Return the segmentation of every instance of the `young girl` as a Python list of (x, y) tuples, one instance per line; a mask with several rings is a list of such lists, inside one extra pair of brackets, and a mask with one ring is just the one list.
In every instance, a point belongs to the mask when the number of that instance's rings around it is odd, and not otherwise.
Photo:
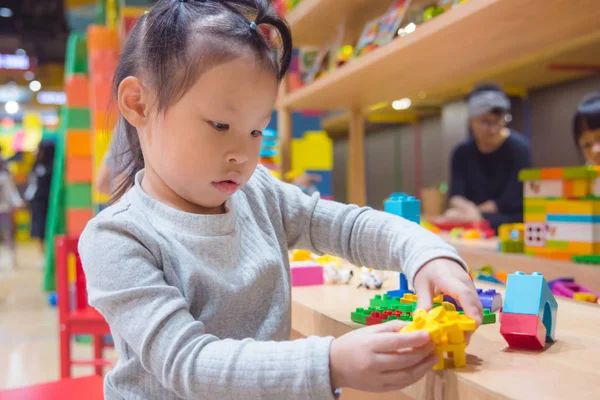
[(585, 158), (587, 165), (600, 165), (600, 92), (596, 92), (586, 96), (578, 106), (574, 119), (573, 126), (574, 124), (573, 132), (575, 143), (581, 150)]
[[(388, 214), (304, 195), (299, 188), (274, 180), (266, 169), (258, 165), (262, 130), (267, 126), (276, 98), (278, 86), (291, 60), (291, 35), (285, 22), (275, 14), (266, 0), (195, 1), (161, 0), (138, 22), (124, 48), (116, 73), (115, 89), (128, 149), (127, 178), (116, 195), (126, 194), (89, 223), (80, 240), (80, 252), (87, 279), (90, 303), (103, 314), (111, 327), (120, 360), (104, 381), (107, 399), (332, 399), (335, 389), (346, 386), (369, 391), (391, 391), (413, 383), (430, 370), (436, 361), (427, 333), (399, 334), (400, 322), (358, 330), (336, 339), (319, 337), (290, 341), (290, 281), (288, 248), (335, 254), (359, 265), (400, 270), (400, 266), (417, 289), (420, 307), (431, 307), (432, 295), (441, 291), (457, 297), (468, 314), (481, 321), (481, 305), (465, 265), (452, 247), (416, 224)], [(276, 59), (260, 28), (269, 26), (279, 34), (280, 57)]]

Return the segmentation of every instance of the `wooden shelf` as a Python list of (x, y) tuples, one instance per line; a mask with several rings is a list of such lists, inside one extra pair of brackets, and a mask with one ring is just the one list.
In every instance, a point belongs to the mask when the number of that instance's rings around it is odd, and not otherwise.
[(320, 46), (332, 38), (339, 24), (345, 21), (348, 28), (345, 38), (357, 39), (365, 23), (371, 19), (383, 14), (390, 4), (392, 0), (303, 0), (285, 17), (292, 29), (294, 47), (305, 46)]
[[(379, 102), (387, 102), (404, 97), (416, 98), (418, 93), (425, 92), (429, 101), (434, 98), (440, 101), (463, 95), (475, 81), (495, 78), (503, 84), (517, 83), (526, 89), (547, 85), (591, 73), (578, 71), (550, 71), (546, 66), (562, 56), (563, 62), (572, 63), (600, 64), (600, 33), (598, 26), (600, 8), (594, 0), (472, 0), (418, 27), (416, 31), (352, 62), (306, 86), (280, 99), (279, 107), (295, 109), (363, 109)], [(347, 3), (331, 0), (305, 0), (304, 7), (313, 6), (313, 12), (301, 14), (300, 5), (292, 22), (293, 29), (300, 27), (298, 35), (302, 35), (302, 21), (316, 15), (316, 10)]]

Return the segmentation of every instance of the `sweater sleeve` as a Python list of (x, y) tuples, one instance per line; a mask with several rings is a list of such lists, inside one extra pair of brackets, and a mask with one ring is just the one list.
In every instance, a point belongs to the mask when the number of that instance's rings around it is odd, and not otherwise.
[(518, 147), (515, 146), (512, 156), (513, 160), (509, 168), (509, 176), (507, 184), (502, 193), (502, 195), (494, 200), (497, 206), (499, 213), (509, 213), (522, 212), (523, 208), (523, 184), (518, 180), (519, 171), (526, 168), (531, 168), (532, 164), (531, 155), (529, 150), (526, 146)]
[(264, 171), (264, 167), (260, 167), (256, 174), (263, 182), (264, 191), (273, 194), (281, 213), (289, 247), (307, 249), (320, 254), (328, 253), (344, 258), (356, 265), (364, 265), (378, 269), (389, 269), (397, 271), (403, 271), (411, 283), (418, 269), (431, 260), (437, 258), (451, 258), (467, 269), (466, 265), (455, 249), (439, 237), (417, 224), (402, 218), (366, 207), (361, 208), (355, 205), (348, 205), (320, 199), (317, 194), (309, 197), (296, 187), (277, 180)]
[(138, 357), (143, 368), (154, 376), (168, 390), (185, 399), (212, 398), (277, 399), (333, 399), (329, 369), (329, 349), (332, 338), (311, 338), (285, 342), (261, 342), (250, 339), (241, 340), (221, 339), (206, 332), (205, 325), (190, 314), (189, 306), (178, 289), (166, 283), (160, 264), (150, 250), (152, 244), (142, 242), (141, 236), (133, 222), (112, 217), (96, 219), (89, 223), (80, 240), (79, 250), (87, 280), (89, 301), (107, 320), (113, 333), (123, 339)]
[(457, 147), (452, 155), (451, 162), (450, 171), (451, 169), (450, 178), (450, 183), (449, 198), (457, 196), (467, 197), (467, 185), (466, 178), (463, 166), (464, 161), (461, 155), (461, 147)]

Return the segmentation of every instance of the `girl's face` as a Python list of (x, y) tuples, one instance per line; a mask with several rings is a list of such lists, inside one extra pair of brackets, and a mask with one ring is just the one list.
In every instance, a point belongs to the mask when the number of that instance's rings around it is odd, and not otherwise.
[(203, 72), (196, 82), (177, 103), (170, 105), (164, 113), (150, 112), (149, 121), (142, 129), (138, 129), (145, 161), (146, 170), (142, 187), (151, 196), (181, 210), (198, 213), (223, 213), (223, 203), (250, 179), (258, 163), (263, 130), (269, 123), (277, 94), (278, 82), (273, 73), (265, 69), (254, 57), (249, 55), (222, 64)]
[(579, 139), (579, 145), (583, 153), (586, 160), (589, 165), (600, 165), (600, 129), (595, 130), (590, 130), (584, 131), (581, 135)]

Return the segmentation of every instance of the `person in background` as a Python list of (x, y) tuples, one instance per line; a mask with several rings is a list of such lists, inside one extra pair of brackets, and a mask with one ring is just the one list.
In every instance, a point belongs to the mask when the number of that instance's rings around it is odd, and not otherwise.
[(36, 158), (30, 176), (30, 182), (24, 196), (26, 200), (28, 200), (31, 213), (31, 237), (39, 240), (40, 245), (43, 253), (47, 214), (49, 202), (55, 150), (55, 143), (48, 141), (41, 141), (38, 147)]
[(4, 159), (0, 156), (0, 227), (2, 234), (2, 243), (10, 250), (9, 257), (9, 265), (16, 266), (16, 250), (14, 232), (13, 212), (17, 208), (23, 207), (24, 203), (15, 184), (12, 176), (8, 170)]
[(473, 89), (467, 97), (470, 137), (454, 149), (451, 162), (450, 208), (442, 219), (480, 220), (485, 218), (495, 230), (500, 224), (522, 221), (523, 213), (523, 188), (518, 179), (519, 170), (532, 166), (529, 142), (521, 134), (506, 127), (507, 121), (511, 106), (510, 100), (501, 87), (494, 84), (480, 84)]
[(575, 143), (580, 149), (585, 159), (587, 165), (591, 165), (600, 166), (600, 91), (586, 95), (579, 105), (576, 112), (573, 123), (573, 134)]

